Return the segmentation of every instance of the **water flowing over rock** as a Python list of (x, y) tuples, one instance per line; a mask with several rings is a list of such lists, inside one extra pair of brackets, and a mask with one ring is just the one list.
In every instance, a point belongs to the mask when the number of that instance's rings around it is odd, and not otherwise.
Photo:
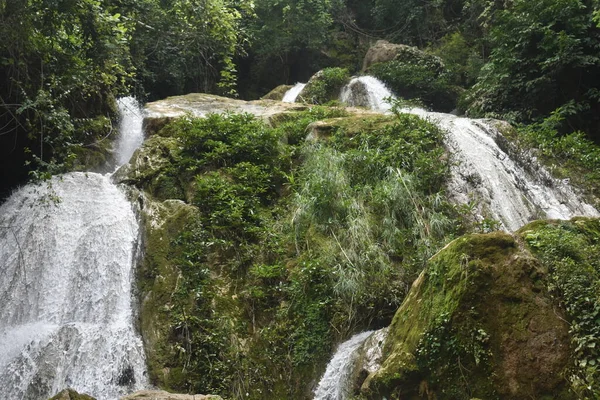
[(388, 112), (391, 108), (391, 103), (385, 99), (394, 99), (393, 95), (382, 82), (375, 78), (370, 76), (353, 77), (350, 82), (342, 90), (340, 96), (340, 101), (354, 107), (365, 107), (382, 112)]
[(293, 87), (286, 92), (282, 100), (283, 102), (292, 103), (296, 102), (297, 98), (302, 91), (306, 85), (306, 83), (296, 83)]
[[(447, 131), (446, 145), (457, 162), (453, 168), (449, 189), (450, 195), (456, 203), (469, 204), (475, 202), (481, 219), (490, 218), (498, 221), (503, 229), (510, 231), (517, 230), (531, 220), (540, 219), (569, 219), (575, 216), (587, 216), (594, 217), (600, 215), (596, 209), (580, 200), (568, 183), (555, 179), (533, 158), (527, 158), (527, 166), (514, 159), (497, 144), (504, 140), (499, 130), (488, 120), (476, 120), (443, 113), (430, 112), (419, 108), (403, 108), (402, 112), (411, 113), (432, 121)], [(355, 78), (342, 91), (340, 99), (350, 105), (365, 106), (385, 112), (391, 108), (386, 99), (394, 95), (376, 78), (364, 76)]]
[(387, 333), (387, 329), (383, 329), (378, 331), (369, 331), (357, 334), (339, 346), (333, 357), (327, 366), (326, 370), (315, 392), (314, 400), (345, 400), (352, 394), (353, 388), (353, 384), (356, 378), (356, 374), (364, 370), (368, 374), (377, 370), (381, 359), (381, 345)]
[(135, 98), (131, 97), (126, 97), (118, 100), (118, 105), (120, 117), (119, 130), (119, 136), (116, 145), (115, 157), (118, 166), (126, 164), (129, 160), (136, 149), (142, 144), (144, 137), (142, 126), (144, 116), (139, 104)]
[(132, 300), (133, 270), (139, 244), (139, 227), (132, 206), (122, 191), (112, 183), (110, 175), (77, 172), (55, 177), (49, 182), (38, 185), (30, 184), (15, 192), (0, 208), (0, 316), (0, 386), (3, 398), (14, 400), (45, 400), (67, 387), (89, 394), (99, 400), (111, 400), (146, 386), (144, 353), (141, 340), (134, 329)]

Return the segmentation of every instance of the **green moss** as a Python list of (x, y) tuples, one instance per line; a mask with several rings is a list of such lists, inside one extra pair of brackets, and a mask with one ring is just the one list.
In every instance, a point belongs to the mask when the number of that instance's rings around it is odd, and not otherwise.
[(569, 393), (562, 376), (568, 373), (568, 326), (556, 310), (556, 306), (543, 285), (536, 284), (541, 280), (546, 283), (545, 271), (536, 260), (520, 248), (512, 236), (504, 233), (469, 235), (452, 242), (431, 259), (395, 316), (384, 348), (385, 360), (380, 370), (369, 377), (363, 386), (364, 393), (375, 399), (376, 394), (402, 398), (427, 393), (441, 399), (450, 399), (480, 397), (485, 399), (539, 397), (561, 394), (565, 398), (575, 398), (574, 393)]
[[(180, 391), (217, 393), (226, 396), (251, 390), (248, 399), (297, 399), (309, 397), (307, 386), (321, 375), (336, 343), (373, 320), (386, 325), (404, 294), (403, 288), (432, 251), (445, 242), (456, 225), (450, 220), (451, 209), (433, 197), (440, 189), (448, 171), (441, 144), (443, 134), (433, 125), (413, 116), (348, 115), (344, 109), (316, 106), (304, 111), (286, 113), (267, 125), (248, 115), (212, 115), (205, 119), (184, 118), (169, 123), (138, 152), (125, 178), (146, 190), (154, 200), (181, 195), (180, 187), (188, 204), (179, 212), (174, 206), (183, 202), (148, 203), (147, 214), (167, 222), (151, 225), (147, 244), (144, 295), (148, 302), (144, 312), (159, 314), (143, 316), (143, 330), (149, 330), (155, 354), (150, 356), (152, 380), (163, 387)], [(331, 117), (329, 139), (317, 142), (304, 140), (310, 123)], [(339, 181), (332, 172), (340, 172)]]
[[(432, 63), (430, 59), (420, 60), (408, 60), (397, 58), (396, 60), (375, 64), (370, 67), (369, 72), (382, 81), (395, 93), (407, 100), (419, 100), (432, 109), (446, 112), (450, 112), (455, 108), (461, 89), (450, 84), (450, 76), (441, 61)], [(438, 57), (430, 56), (434, 61)]]
[(600, 298), (600, 261), (598, 257), (600, 250), (600, 219), (577, 218), (570, 221), (555, 221), (537, 222), (524, 227), (518, 232), (529, 248), (539, 257), (549, 274), (549, 287), (554, 295), (562, 301), (570, 320), (570, 331), (573, 349), (572, 372), (569, 377), (572, 388), (581, 398), (598, 397), (600, 394), (598, 365), (600, 365)]
[(261, 97), (261, 99), (270, 100), (276, 100), (281, 101), (283, 98), (286, 92), (294, 86), (291, 85), (279, 85), (268, 93)]
[(337, 100), (341, 89), (351, 79), (347, 69), (334, 67), (335, 68), (327, 68), (320, 71), (311, 78), (299, 96), (302, 101), (313, 104), (325, 104), (331, 101)]
[(148, 200), (144, 207), (144, 224), (145, 228), (144, 251), (144, 258), (138, 271), (138, 279), (141, 295), (141, 309), (140, 322), (146, 350), (148, 367), (150, 378), (153, 383), (164, 388), (177, 388), (180, 380), (176, 369), (169, 368), (173, 365), (173, 358), (177, 359), (178, 355), (172, 347), (171, 338), (170, 311), (173, 305), (173, 297), (176, 291), (181, 272), (179, 267), (175, 262), (175, 258), (182, 248), (173, 247), (173, 238), (178, 237), (197, 212), (194, 208), (177, 201), (169, 201), (162, 203), (156, 203)]

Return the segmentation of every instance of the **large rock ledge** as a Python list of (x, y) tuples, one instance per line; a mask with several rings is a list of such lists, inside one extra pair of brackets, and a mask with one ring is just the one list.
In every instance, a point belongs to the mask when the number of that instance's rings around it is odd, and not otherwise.
[(306, 109), (306, 105), (294, 103), (284, 103), (279, 101), (269, 100), (264, 100), (246, 101), (228, 98), (209, 94), (199, 93), (193, 93), (185, 95), (176, 96), (153, 102), (146, 104), (145, 109), (144, 127), (147, 135), (150, 136), (162, 128), (169, 120), (187, 115), (191, 115), (195, 117), (202, 117), (212, 113), (241, 113), (246, 112), (268, 121), (275, 116), (292, 111), (298, 111)]

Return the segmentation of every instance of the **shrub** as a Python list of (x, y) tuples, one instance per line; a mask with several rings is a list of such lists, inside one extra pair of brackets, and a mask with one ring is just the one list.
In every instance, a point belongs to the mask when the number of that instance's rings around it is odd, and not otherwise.
[(327, 68), (320, 71), (311, 78), (304, 89), (300, 94), (300, 97), (306, 102), (313, 104), (324, 104), (338, 99), (342, 87), (349, 81), (350, 77), (348, 70), (344, 68), (333, 67), (335, 68)]

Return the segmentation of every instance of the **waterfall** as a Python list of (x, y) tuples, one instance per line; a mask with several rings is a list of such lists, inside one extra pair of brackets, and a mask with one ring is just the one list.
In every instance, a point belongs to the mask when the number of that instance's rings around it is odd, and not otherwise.
[(14, 400), (45, 400), (67, 387), (89, 394), (100, 400), (111, 400), (147, 386), (144, 355), (141, 338), (135, 331), (132, 301), (133, 270), (138, 248), (139, 226), (131, 204), (121, 190), (111, 182), (110, 175), (77, 172), (55, 177), (48, 182), (38, 185), (30, 184), (15, 192), (0, 208), (0, 333), (0, 392), (4, 398)]
[(343, 87), (340, 96), (340, 101), (354, 107), (367, 107), (377, 111), (386, 112), (391, 109), (391, 104), (387, 99), (395, 98), (390, 90), (379, 80), (371, 76), (361, 76), (359, 77), (353, 77), (348, 84)]
[(359, 371), (363, 370), (368, 373), (373, 372), (379, 368), (382, 354), (382, 345), (388, 331), (388, 327), (377, 331), (369, 331), (357, 334), (344, 343), (340, 344), (333, 357), (328, 364), (316, 390), (314, 400), (346, 400), (352, 394), (354, 379)]
[[(469, 119), (449, 114), (431, 112), (417, 108), (404, 108), (402, 112), (418, 115), (435, 123), (447, 132), (446, 145), (457, 162), (453, 167), (451, 180), (449, 186), (451, 196), (456, 202), (466, 204), (474, 200), (480, 203), (480, 213), (499, 221), (504, 230), (515, 231), (530, 221), (537, 219), (569, 219), (575, 216), (600, 216), (596, 209), (580, 200), (568, 182), (555, 179), (533, 158), (529, 157), (526, 163), (516, 161), (498, 144), (504, 139), (499, 131), (490, 121)], [(340, 99), (350, 105), (367, 106), (378, 111), (386, 111), (391, 108), (384, 99), (391, 96), (391, 92), (376, 78), (364, 76), (355, 78), (342, 90)]]
[(143, 120), (143, 112), (139, 104), (135, 98), (131, 97), (126, 97), (118, 100), (118, 106), (120, 118), (119, 129), (119, 134), (116, 145), (115, 157), (118, 166), (126, 164), (132, 156), (134, 151), (142, 144), (144, 137), (142, 126)]
[(305, 83), (296, 83), (293, 87), (286, 92), (282, 100), (283, 102), (294, 103), (299, 95), (306, 85)]

